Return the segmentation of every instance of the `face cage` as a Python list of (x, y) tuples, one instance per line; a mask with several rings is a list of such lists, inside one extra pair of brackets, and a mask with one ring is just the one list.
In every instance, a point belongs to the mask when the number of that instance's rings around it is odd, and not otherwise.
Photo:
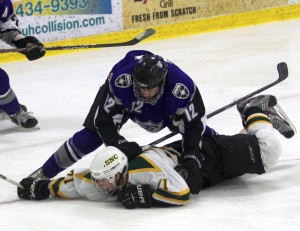
[[(113, 194), (119, 190), (117, 189), (121, 189), (126, 182), (126, 178), (127, 166), (125, 166), (122, 171), (120, 177), (116, 183), (115, 177), (118, 172), (112, 176), (96, 179), (92, 177), (92, 179), (95, 183), (95, 186), (98, 191), (100, 191), (101, 194)], [(123, 182), (121, 182), (124, 177), (123, 184), (121, 185), (119, 184)]]
[[(151, 103), (153, 104), (157, 102), (159, 98), (163, 95), (165, 83), (165, 81), (164, 81), (159, 85), (159, 89), (156, 95), (151, 98), (144, 98), (140, 90), (142, 88), (146, 90), (148, 89), (146, 88), (143, 88), (139, 83), (134, 80), (133, 83), (135, 97), (140, 100), (146, 103)], [(155, 87), (157, 86), (153, 86), (153, 88)], [(151, 89), (152, 88), (147, 88), (149, 89)]]

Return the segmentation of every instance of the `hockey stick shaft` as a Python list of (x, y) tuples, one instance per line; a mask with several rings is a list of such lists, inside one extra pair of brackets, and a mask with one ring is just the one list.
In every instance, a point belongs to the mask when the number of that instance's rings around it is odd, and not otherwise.
[(277, 69), (279, 74), (279, 76), (277, 80), (255, 91), (225, 106), (211, 113), (206, 117), (209, 118), (210, 118), (217, 114), (226, 110), (236, 105), (244, 100), (253, 96), (264, 91), (286, 79), (288, 76), (288, 71), (287, 64), (283, 62), (277, 65)]
[[(232, 107), (236, 105), (244, 100), (253, 96), (264, 91), (277, 84), (281, 82), (287, 78), (288, 76), (288, 68), (286, 63), (284, 62), (282, 62), (277, 65), (277, 68), (279, 76), (277, 80), (253, 92), (237, 100), (236, 100), (229, 104), (207, 115), (207, 117), (208, 119)], [(147, 150), (148, 148), (156, 145), (178, 134), (178, 132), (173, 132), (143, 147), (143, 150)]]
[[(55, 50), (69, 50), (80, 49), (99, 48), (112, 47), (127, 46), (131, 46), (136, 44), (147, 38), (156, 33), (155, 29), (149, 28), (147, 29), (136, 37), (131, 40), (124, 42), (117, 43), (97, 44), (82, 45), (66, 46), (60, 46), (46, 47), (44, 48), (48, 51)], [(19, 49), (0, 49), (0, 53), (19, 52), (26, 52), (27, 50), (27, 48), (21, 48)]]
[(12, 184), (18, 187), (23, 189), (23, 186), (22, 185), (18, 183), (13, 180), (12, 180), (1, 174), (0, 173), (0, 178), (7, 182)]

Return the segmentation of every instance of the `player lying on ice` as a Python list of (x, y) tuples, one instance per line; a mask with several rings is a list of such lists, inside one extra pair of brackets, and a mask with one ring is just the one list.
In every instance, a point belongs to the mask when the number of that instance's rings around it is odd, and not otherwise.
[(125, 207), (129, 209), (135, 208), (164, 207), (184, 205), (189, 202), (189, 193), (198, 194), (200, 190), (216, 184), (226, 179), (240, 176), (246, 173), (263, 174), (276, 164), (281, 154), (281, 146), (273, 126), (284, 136), (292, 136), (296, 131), (292, 124), (279, 106), (274, 96), (266, 95), (246, 100), (237, 106), (242, 118), (246, 134), (239, 134), (231, 136), (221, 135), (203, 136), (201, 153), (195, 153), (185, 161), (185, 156), (181, 157), (181, 141), (177, 141), (160, 148), (151, 148), (135, 158), (128, 164), (126, 155), (116, 148), (110, 146), (103, 149), (95, 156), (89, 168), (72, 170), (67, 176), (50, 180), (39, 180), (29, 177), (24, 179), (20, 182), (24, 189), (18, 188), (18, 196), (23, 199), (32, 200), (42, 200), (50, 197), (57, 198), (85, 198), (96, 201), (113, 201), (118, 200)]

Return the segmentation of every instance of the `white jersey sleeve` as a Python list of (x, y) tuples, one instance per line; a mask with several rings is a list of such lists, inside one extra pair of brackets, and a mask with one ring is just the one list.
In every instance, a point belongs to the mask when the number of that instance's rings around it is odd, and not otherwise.
[(129, 183), (134, 184), (147, 184), (155, 191), (152, 195), (153, 199), (165, 203), (175, 205), (183, 205), (188, 203), (190, 190), (185, 181), (174, 169), (178, 163), (177, 155), (173, 153), (169, 150), (164, 150), (157, 148), (153, 148), (140, 155), (130, 162), (129, 167)]
[(76, 169), (69, 172), (66, 177), (57, 178), (52, 180), (49, 185), (50, 193), (52, 197), (69, 199), (84, 198), (94, 201), (115, 201), (118, 197), (114, 195), (106, 195), (102, 194), (96, 189), (94, 181), (92, 181), (90, 171), (87, 169)]
[(14, 40), (18, 40), (25, 37), (26, 36), (22, 35), (21, 31), (19, 28), (18, 23), (18, 19), (15, 14), (13, 14), (9, 16), (7, 20), (0, 20), (0, 39), (12, 46), (14, 46), (12, 42)]

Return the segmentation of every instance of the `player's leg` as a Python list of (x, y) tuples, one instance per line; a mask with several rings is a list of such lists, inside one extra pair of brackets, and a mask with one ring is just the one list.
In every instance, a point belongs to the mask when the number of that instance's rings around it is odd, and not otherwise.
[(20, 104), (14, 92), (11, 88), (9, 82), (9, 78), (7, 74), (4, 70), (0, 68), (0, 117), (3, 119), (9, 119), (14, 123), (21, 127), (26, 128), (31, 128), (36, 126), (38, 122), (31, 114), (30, 112), (27, 112), (27, 108), (23, 105), (20, 105)]
[(277, 102), (277, 100), (275, 96), (269, 95), (258, 95), (260, 96), (250, 98), (243, 101), (237, 105), (237, 108), (243, 120), (245, 120), (244, 115), (245, 112), (248, 108), (256, 106), (262, 109), (264, 113), (266, 113), (269, 117), (272, 123), (274, 128), (280, 132), (284, 137), (289, 138), (293, 137), (296, 132), (296, 130), (293, 124), (284, 112)]
[(281, 146), (277, 136), (273, 128), (272, 123), (268, 116), (264, 113), (262, 109), (258, 107), (252, 107), (245, 110), (244, 114), (245, 118), (245, 128), (248, 134), (253, 135), (257, 137), (260, 149), (261, 158), (264, 166), (264, 169), (267, 170), (275, 165), (276, 165), (281, 154)]
[(280, 155), (280, 144), (277, 138), (271, 122), (268, 116), (264, 113), (262, 109), (258, 107), (247, 108), (243, 115), (245, 128), (248, 134), (239, 134), (231, 136), (219, 135), (221, 136), (204, 136), (202, 142), (202, 149), (205, 154), (206, 160), (208, 164), (208, 170), (210, 178), (210, 185), (213, 185), (225, 179), (236, 177), (247, 173), (260, 174), (264, 173), (267, 169), (276, 164)]
[(98, 134), (94, 124), (94, 118), (98, 107), (101, 94), (101, 91), (99, 91), (86, 118), (84, 122), (84, 126), (85, 128), (75, 133), (71, 138), (64, 142), (62, 146), (52, 154), (50, 158), (44, 163), (42, 167), (33, 172), (30, 176), (35, 178), (44, 179), (51, 178), (55, 176), (60, 172), (72, 165), (84, 156), (92, 152), (102, 145), (103, 142)]
[(94, 151), (102, 145), (102, 140), (98, 135), (86, 128), (85, 128), (80, 131), (76, 132), (71, 138), (64, 142), (62, 146), (52, 154), (50, 158), (44, 163), (42, 167), (33, 172), (30, 176), (37, 179), (47, 179), (51, 178), (55, 176), (62, 171), (74, 164), (84, 156)]

